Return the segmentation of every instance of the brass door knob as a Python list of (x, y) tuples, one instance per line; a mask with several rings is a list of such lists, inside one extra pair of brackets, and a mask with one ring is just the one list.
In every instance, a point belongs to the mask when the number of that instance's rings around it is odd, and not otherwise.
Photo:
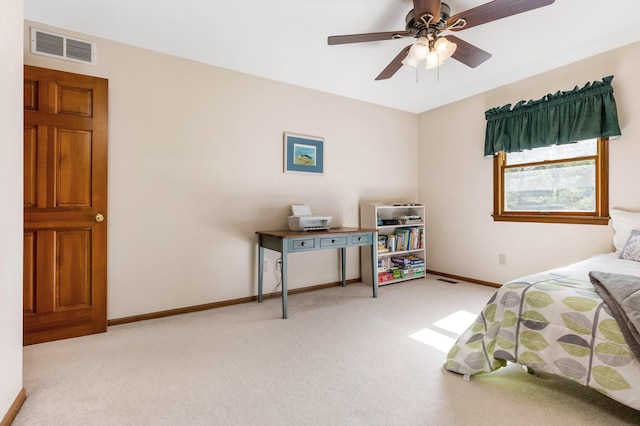
[(101, 214), (96, 214), (94, 218), (94, 221), (98, 223), (103, 222), (104, 220), (104, 216)]

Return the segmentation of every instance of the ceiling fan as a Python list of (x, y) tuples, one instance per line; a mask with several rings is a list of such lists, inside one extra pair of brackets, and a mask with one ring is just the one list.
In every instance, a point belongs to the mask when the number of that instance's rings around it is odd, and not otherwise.
[(437, 67), (450, 57), (470, 67), (475, 68), (490, 58), (491, 54), (453, 35), (441, 36), (444, 31), (459, 31), (552, 4), (556, 0), (494, 0), (450, 17), (450, 7), (439, 0), (413, 0), (414, 7), (405, 18), (406, 26), (404, 31), (395, 31), (333, 36), (328, 37), (328, 45), (334, 45), (405, 38), (416, 38), (417, 42), (404, 48), (375, 79), (380, 80), (391, 78), (403, 64), (416, 68), (419, 61), (426, 59), (426, 69)]

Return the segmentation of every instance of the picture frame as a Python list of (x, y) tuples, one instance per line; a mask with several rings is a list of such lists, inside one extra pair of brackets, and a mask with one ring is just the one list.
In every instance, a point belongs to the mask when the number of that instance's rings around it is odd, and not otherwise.
[(285, 132), (284, 133), (284, 173), (305, 173), (319, 175), (324, 174), (324, 138)]

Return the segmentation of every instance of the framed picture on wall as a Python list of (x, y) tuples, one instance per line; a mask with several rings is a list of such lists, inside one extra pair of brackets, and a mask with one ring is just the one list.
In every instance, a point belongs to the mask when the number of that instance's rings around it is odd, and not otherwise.
[(284, 173), (309, 173), (322, 175), (324, 170), (324, 160), (323, 139), (318, 137), (309, 136), (285, 132), (284, 135)]

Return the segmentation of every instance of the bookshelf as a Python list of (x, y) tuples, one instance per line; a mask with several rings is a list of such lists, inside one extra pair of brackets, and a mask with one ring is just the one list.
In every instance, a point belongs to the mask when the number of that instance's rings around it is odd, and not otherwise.
[[(368, 203), (360, 205), (360, 217), (361, 227), (378, 229), (378, 245), (361, 247), (361, 259), (362, 281), (372, 286), (376, 278), (379, 286), (425, 277), (425, 271), (424, 217), (425, 211), (424, 205), (414, 204), (389, 204)], [(373, 269), (371, 263), (375, 257), (378, 267), (378, 277), (372, 277)], [(371, 250), (374, 250), (376, 255), (372, 256)]]

